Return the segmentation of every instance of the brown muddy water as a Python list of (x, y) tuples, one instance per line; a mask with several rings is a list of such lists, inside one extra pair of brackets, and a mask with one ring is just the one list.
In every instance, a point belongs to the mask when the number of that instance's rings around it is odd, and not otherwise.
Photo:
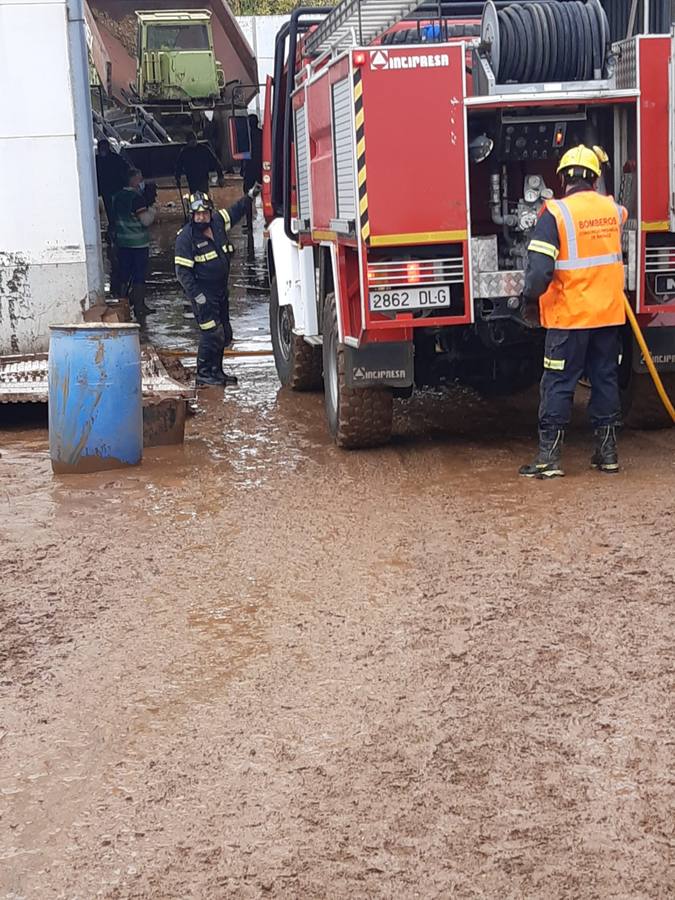
[[(44, 420), (39, 410), (4, 412), (0, 466), (0, 899), (57, 898), (409, 898), (662, 898), (674, 893), (673, 658), (675, 432), (624, 434), (621, 475), (603, 477), (587, 469), (591, 443), (583, 429), (572, 430), (566, 451), (568, 477), (551, 484), (523, 482), (514, 472), (531, 451), (536, 398), (489, 403), (462, 392), (399, 403), (393, 445), (370, 452), (342, 453), (326, 437), (321, 395), (281, 392), (269, 358), (233, 359), (239, 388), (203, 391), (182, 447), (151, 449), (139, 468), (58, 479), (50, 470)], [(170, 276), (168, 225), (162, 228), (153, 259), (153, 302), (162, 311), (148, 322), (149, 337), (160, 345), (183, 348), (195, 339)], [(260, 243), (247, 275), (242, 255), (234, 267), (233, 325), (238, 340), (257, 347), (269, 340)]]

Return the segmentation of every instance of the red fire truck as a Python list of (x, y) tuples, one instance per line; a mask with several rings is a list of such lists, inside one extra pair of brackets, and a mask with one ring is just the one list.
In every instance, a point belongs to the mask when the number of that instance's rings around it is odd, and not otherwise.
[[(601, 185), (630, 211), (623, 237), (626, 289), (667, 387), (675, 383), (675, 196), (673, 41), (671, 34), (617, 35), (599, 0), (417, 5), (406, 0), (345, 0), (332, 9), (300, 7), (277, 35), (274, 77), (268, 86), (264, 130), (263, 194), (271, 291), (270, 314), (275, 363), (281, 383), (295, 390), (324, 389), (328, 426), (341, 447), (373, 446), (390, 439), (394, 397), (456, 381), (487, 393), (507, 395), (536, 383), (542, 369), (543, 331), (524, 327), (519, 306), (528, 242), (542, 204), (560, 190), (555, 165), (566, 148), (581, 143), (604, 147), (609, 157)], [(620, 363), (626, 422), (639, 427), (668, 423), (628, 327)]]

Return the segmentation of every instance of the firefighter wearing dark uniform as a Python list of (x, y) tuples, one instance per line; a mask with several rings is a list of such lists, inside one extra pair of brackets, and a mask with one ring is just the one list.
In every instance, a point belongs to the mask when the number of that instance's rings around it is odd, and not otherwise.
[(198, 191), (189, 198), (191, 217), (178, 234), (175, 246), (175, 268), (176, 276), (190, 302), (200, 333), (197, 361), (197, 385), (218, 385), (237, 384), (237, 379), (222, 372), (223, 351), (233, 338), (229, 315), (228, 282), (231, 255), (233, 251), (228, 232), (245, 214), (247, 197), (243, 197), (230, 208), (216, 211), (209, 196)]
[(563, 475), (561, 456), (565, 428), (570, 421), (575, 389), (580, 378), (586, 374), (592, 385), (588, 411), (597, 441), (590, 465), (604, 472), (619, 471), (616, 432), (620, 419), (620, 400), (618, 377), (621, 326), (625, 323), (624, 280), (621, 233), (628, 212), (610, 197), (596, 193), (596, 182), (601, 173), (599, 154), (581, 144), (565, 153), (558, 167), (565, 193), (564, 199), (548, 201), (537, 223), (529, 247), (523, 294), (524, 316), (529, 325), (547, 327), (539, 412), (539, 451), (532, 464), (521, 467), (520, 474), (529, 477), (547, 478)]

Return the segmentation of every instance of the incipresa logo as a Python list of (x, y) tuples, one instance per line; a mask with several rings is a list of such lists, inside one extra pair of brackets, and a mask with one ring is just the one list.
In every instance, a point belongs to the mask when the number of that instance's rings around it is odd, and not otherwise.
[(449, 66), (449, 57), (446, 53), (406, 55), (390, 55), (389, 51), (379, 49), (370, 52), (370, 69), (375, 70), (391, 70), (444, 67)]

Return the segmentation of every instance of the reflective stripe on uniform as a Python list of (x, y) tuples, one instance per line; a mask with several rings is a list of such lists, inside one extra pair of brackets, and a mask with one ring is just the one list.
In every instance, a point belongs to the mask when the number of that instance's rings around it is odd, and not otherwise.
[(544, 357), (544, 368), (547, 369), (557, 371), (563, 371), (565, 367), (565, 360), (558, 360)]
[(188, 258), (183, 257), (179, 256), (175, 256), (175, 264), (184, 266), (190, 268), (194, 267), (194, 261)]
[(218, 211), (222, 217), (224, 222), (225, 228), (228, 231), (231, 226), (231, 221), (230, 216), (227, 210), (222, 209)]
[(555, 268), (559, 270), (578, 270), (614, 264), (623, 262), (622, 254), (607, 254), (599, 256), (582, 258), (572, 258), (565, 260), (560, 260), (556, 261)]
[(206, 262), (217, 258), (218, 256), (217, 251), (210, 251), (206, 253), (199, 255), (195, 255), (194, 260), (200, 263)]
[(560, 251), (554, 245), (537, 239), (532, 239), (528, 247), (528, 251), (538, 252), (548, 256), (556, 260)]
[(210, 330), (216, 328), (216, 324), (215, 320), (209, 320), (209, 321), (202, 323), (200, 323), (200, 328), (203, 330)]
[(226, 253), (233, 253), (234, 251), (234, 247), (230, 244), (226, 244), (222, 245), (222, 250)]
[[(556, 260), (555, 269), (571, 271), (591, 268), (597, 266), (610, 265), (623, 262), (623, 257), (621, 253), (615, 254), (608, 254), (592, 257), (579, 257), (578, 252), (576, 231), (571, 213), (563, 201), (551, 201), (561, 213), (566, 234), (568, 250), (568, 258), (564, 260)], [(619, 229), (621, 232), (623, 225), (623, 208), (613, 201), (617, 212)]]
[(560, 211), (563, 221), (563, 226), (566, 233), (568, 252), (568, 256), (570, 260), (578, 258), (577, 240), (576, 231), (571, 213), (563, 201), (557, 200), (547, 201)]

